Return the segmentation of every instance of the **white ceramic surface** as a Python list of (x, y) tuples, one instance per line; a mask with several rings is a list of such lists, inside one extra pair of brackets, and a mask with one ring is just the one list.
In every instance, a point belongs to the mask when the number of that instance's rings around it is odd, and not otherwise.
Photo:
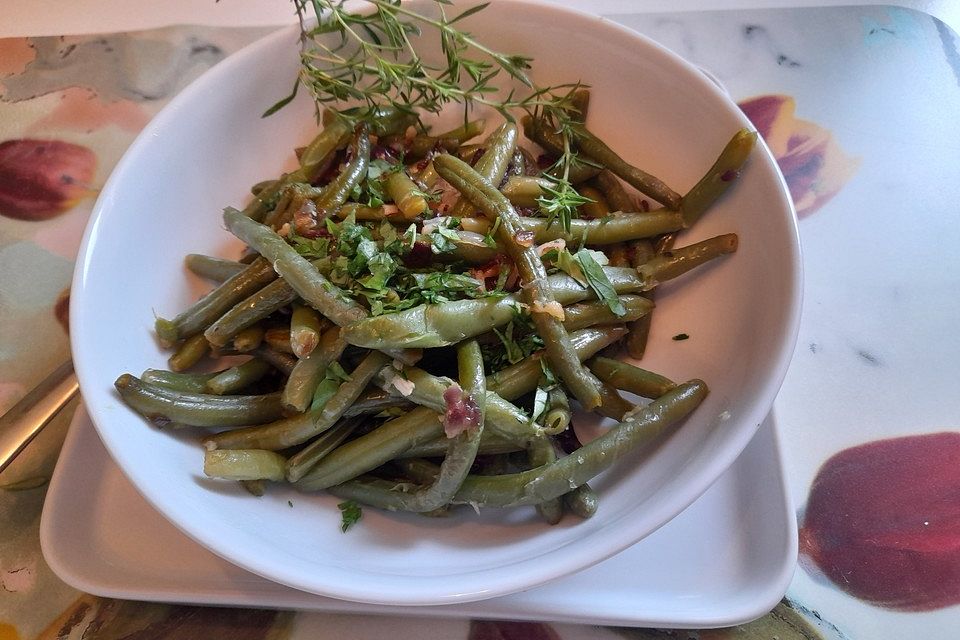
[(665, 526), (641, 542), (588, 569), (527, 591), (476, 602), (430, 607), (389, 607), (348, 602), (305, 593), (255, 576), (224, 561), (180, 533), (143, 500), (106, 453), (85, 411), (76, 414), (45, 501), (40, 535), (45, 559), (61, 579), (86, 593), (122, 599), (389, 615), (553, 621), (611, 625), (670, 627), (717, 627), (743, 623), (766, 613), (779, 601), (794, 571), (797, 548), (796, 521), (784, 482), (776, 420), (771, 415), (739, 458), (704, 495)]
[[(793, 350), (799, 313), (800, 265), (796, 225), (779, 173), (765, 149), (756, 152), (738, 187), (685, 238), (691, 241), (732, 230), (741, 235), (740, 253), (662, 290), (646, 366), (677, 379), (704, 377), (714, 392), (680, 431), (652, 450), (597, 479), (603, 506), (594, 519), (546, 527), (526, 511), (462, 513), (443, 521), (366, 511), (362, 526), (342, 536), (335, 499), (277, 488), (261, 501), (202, 476), (200, 450), (189, 435), (172, 436), (146, 425), (116, 398), (111, 384), (119, 373), (164, 365), (165, 357), (150, 338), (154, 314), (172, 315), (197, 295), (182, 270), (181, 257), (188, 252), (220, 253), (235, 245), (221, 228), (220, 208), (243, 203), (248, 186), (287, 167), (294, 147), (307, 141), (313, 128), (312, 107), (304, 98), (265, 121), (259, 114), (288, 90), (296, 69), (295, 34), (287, 30), (260, 42), (220, 65), (175, 99), (146, 129), (121, 162), (101, 194), (78, 259), (71, 306), (74, 357), (86, 402), (107, 449), (144, 497), (189, 536), (247, 570), (294, 587), (327, 596), (373, 603), (420, 605), (470, 601), (518, 591), (582, 569), (625, 548), (661, 526), (701, 495), (746, 446), (772, 404)], [(534, 76), (541, 84), (582, 78), (594, 87), (590, 126), (638, 164), (647, 167), (683, 191), (697, 180), (735, 129), (749, 124), (726, 96), (691, 66), (651, 42), (605, 20), (545, 5), (501, 2), (473, 17), (469, 29), (500, 49), (532, 54), (538, 61)], [(681, 343), (669, 339), (682, 331), (692, 338)]]

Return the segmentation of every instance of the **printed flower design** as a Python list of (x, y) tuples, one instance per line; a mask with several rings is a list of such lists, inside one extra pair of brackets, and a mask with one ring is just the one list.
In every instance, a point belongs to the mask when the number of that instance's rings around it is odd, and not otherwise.
[(792, 97), (781, 95), (764, 95), (740, 102), (739, 106), (753, 123), (772, 151), (788, 185), (799, 218), (814, 212), (836, 195), (857, 169), (860, 161), (847, 155), (835, 141), (829, 131), (812, 122), (799, 119), (794, 116), (795, 102)]
[(93, 193), (89, 186), (94, 176), (96, 165), (96, 155), (87, 147), (58, 140), (16, 139), (0, 143), (0, 215), (21, 220), (37, 221), (50, 219), (67, 211), (79, 200)]
[(825, 463), (813, 481), (800, 532), (801, 564), (811, 573), (825, 575), (834, 585), (853, 596), (879, 606), (908, 611), (932, 610), (960, 603), (960, 432), (928, 434), (876, 441), (841, 451)]

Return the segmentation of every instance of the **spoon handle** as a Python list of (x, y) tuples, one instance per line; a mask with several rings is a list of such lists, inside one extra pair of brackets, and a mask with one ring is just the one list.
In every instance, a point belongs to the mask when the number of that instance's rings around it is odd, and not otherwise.
[(0, 416), (0, 473), (4, 470), (15, 458), (78, 392), (78, 383), (73, 367), (72, 361), (68, 360), (56, 369), (2, 416)]

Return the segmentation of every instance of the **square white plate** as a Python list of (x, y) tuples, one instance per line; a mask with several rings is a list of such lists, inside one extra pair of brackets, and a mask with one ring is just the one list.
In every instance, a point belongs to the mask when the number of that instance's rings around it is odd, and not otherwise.
[(745, 622), (767, 613), (783, 595), (793, 575), (797, 551), (797, 533), (794, 509), (788, 499), (774, 418), (769, 417), (736, 463), (697, 501), (668, 524), (631, 548), (586, 570), (527, 591), (471, 603), (420, 607), (376, 606), (332, 599), (302, 592), (253, 575), (221, 559), (185, 536), (144, 501), (108, 455), (82, 407), (76, 414), (51, 483), (44, 506), (40, 534), (43, 553), (52, 570), (70, 585), (92, 594), (116, 598), (196, 604), (248, 606), (335, 612), (552, 621), (629, 626), (676, 627), (728, 626)]

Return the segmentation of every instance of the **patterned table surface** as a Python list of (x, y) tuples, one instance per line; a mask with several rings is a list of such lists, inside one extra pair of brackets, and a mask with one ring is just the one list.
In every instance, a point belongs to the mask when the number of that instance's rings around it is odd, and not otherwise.
[[(216, 609), (123, 602), (80, 594), (56, 579), (39, 554), (38, 525), (46, 487), (71, 413), (66, 411), (0, 478), (0, 638), (313, 638), (649, 638), (873, 638), (954, 637), (960, 625), (960, 394), (956, 390), (960, 343), (955, 327), (960, 314), (960, 230), (955, 207), (960, 198), (960, 38), (944, 24), (919, 12), (889, 6), (615, 15), (609, 17), (650, 36), (717, 75), (751, 118), (778, 158), (799, 212), (806, 278), (805, 305), (797, 350), (777, 405), (791, 492), (799, 508), (801, 563), (784, 602), (767, 617), (736, 629), (673, 632), (511, 622), (446, 621)], [(67, 289), (79, 241), (95, 195), (126, 147), (156, 112), (187, 83), (222, 58), (268, 31), (261, 28), (172, 27), (128, 34), (0, 39), (0, 411), (10, 406), (68, 354), (65, 327)]]

